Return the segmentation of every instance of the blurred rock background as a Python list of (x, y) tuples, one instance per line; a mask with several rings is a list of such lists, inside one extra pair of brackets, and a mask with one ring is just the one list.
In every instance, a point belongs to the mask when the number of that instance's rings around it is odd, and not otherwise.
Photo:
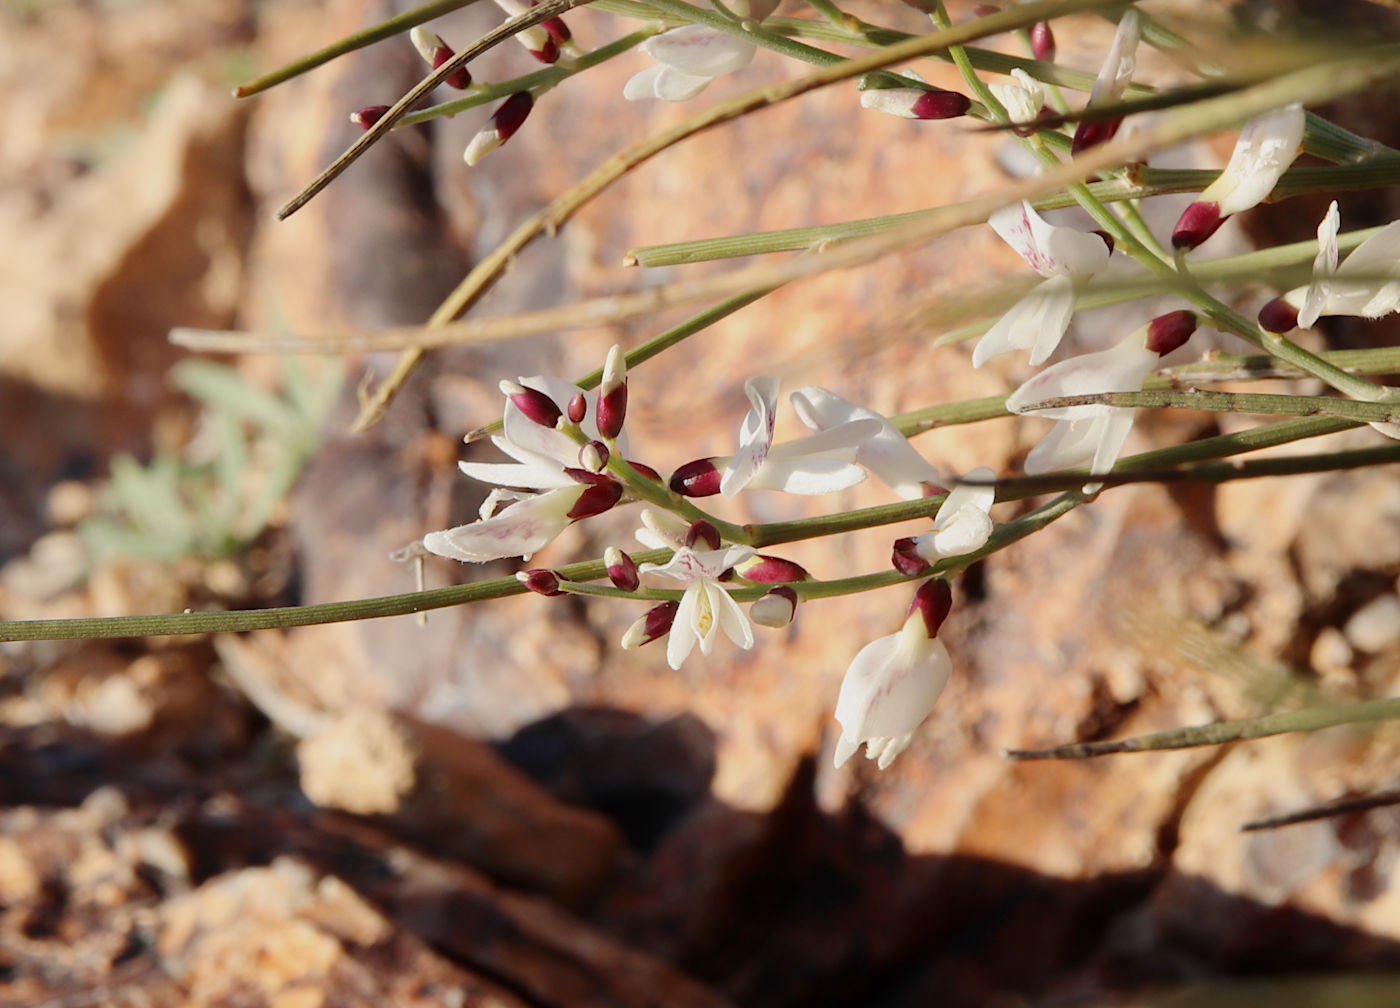
[[(1120, 736), (1262, 712), (1304, 697), (1388, 697), (1400, 672), (1400, 483), (1381, 470), (1186, 491), (1125, 487), (967, 573), (944, 633), (958, 670), (934, 714), (892, 770), (830, 769), (835, 691), (850, 655), (903, 618), (900, 591), (806, 606), (793, 627), (670, 673), (658, 651), (616, 648), (635, 608), (525, 597), (431, 615), (226, 637), (0, 645), (0, 1002), (27, 1005), (817, 1006), (1284, 1003), (1299, 992), (1341, 1004), (1393, 1003), (1368, 975), (1400, 966), (1400, 888), (1392, 881), (1400, 814), (1387, 809), (1247, 835), (1243, 821), (1392, 785), (1397, 734), (1388, 726), (1074, 764), (1008, 764), (1002, 749)], [(246, 542), (174, 559), (105, 550), (77, 530), (104, 506), (101, 488), (119, 453), (172, 458), (219, 437), (167, 376), (183, 355), (165, 340), (172, 325), (318, 331), (420, 322), (464, 272), (530, 211), (624, 145), (692, 108), (620, 101), (622, 82), (646, 61), (634, 53), (551, 92), (511, 143), (468, 172), (459, 157), (481, 114), (395, 134), (287, 223), (271, 212), (355, 137), (349, 110), (395, 99), (422, 71), (407, 42), (385, 42), (246, 102), (229, 99), (230, 85), (392, 13), (378, 0), (12, 0), (0, 8), (5, 143), (0, 145), (0, 430), (0, 615), (15, 619), (305, 603), (409, 591), (413, 577), (389, 552), (475, 513), (480, 495), (455, 470), (462, 434), (498, 414), (500, 376), (587, 373), (613, 341), (634, 346), (674, 318), (432, 355), (378, 427), (348, 435), (360, 373), (382, 374), (393, 358), (303, 362), (307, 386), (339, 390), (291, 495)], [(861, 112), (850, 88), (831, 88), (699, 137), (643, 166), (518, 262), (482, 312), (554, 306), (651, 282), (619, 263), (635, 245), (900, 212), (974, 196), (1003, 174), (1000, 139), (953, 123), (912, 123)], [(933, 348), (927, 320), (941, 303), (1025, 272), (993, 235), (977, 228), (890, 261), (781, 291), (631, 376), (633, 454), (663, 469), (729, 449), (753, 373), (824, 385), (885, 412), (1007, 391), (1024, 377), (1017, 361), (973, 372), (964, 347)], [(1029, 420), (934, 431), (917, 442), (942, 467), (1014, 469), (1044, 426)], [(882, 568), (897, 529), (792, 550), (820, 577)], [(633, 512), (577, 526), (537, 557), (546, 566), (631, 542)], [(1063, 60), (1092, 70), (1111, 29), (1085, 17), (1057, 26)], [(1137, 449), (1217, 432), (1212, 417), (1179, 413), (1138, 423)], [(1105, 345), (1147, 317), (1141, 307), (1080, 316), (1079, 345)], [(484, 3), (434, 25), (459, 48), (498, 20)], [(812, 513), (813, 502), (762, 495), (737, 520), (777, 520)], [(749, 72), (714, 84), (706, 100), (793, 72), (762, 53)], [(472, 67), (479, 80), (528, 72), (529, 57), (508, 45)], [(1282, 204), (1245, 222), (1262, 233), (1285, 233), (1318, 215)], [(253, 391), (291, 380), (275, 359), (231, 361)], [(612, 37), (613, 20), (584, 10), (567, 19), (586, 48)], [(509, 572), (433, 562), (430, 584)], [(869, 3), (868, 16), (917, 29), (914, 11)], [(261, 479), (276, 462), (265, 437), (245, 463)], [(842, 494), (841, 507), (884, 502), (880, 487)], [(1171, 71), (1144, 55), (1144, 79)]]

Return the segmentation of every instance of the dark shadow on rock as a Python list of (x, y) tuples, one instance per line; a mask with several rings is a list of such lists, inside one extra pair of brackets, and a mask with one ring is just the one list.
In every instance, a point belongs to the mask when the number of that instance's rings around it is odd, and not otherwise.
[[(1251, 900), (1165, 866), (1081, 879), (1053, 878), (1013, 864), (966, 855), (915, 855), (857, 802), (831, 815), (814, 801), (814, 763), (804, 760), (777, 806), (767, 814), (736, 810), (696, 792), (712, 773), (713, 750), (687, 718), (656, 724), (613, 710), (586, 710), (558, 715), (523, 730), (501, 747), (561, 796), (613, 812), (632, 834), (645, 840), (600, 904), (585, 916), (511, 889), (467, 865), (436, 857), (377, 823), (316, 809), (299, 794), (289, 763), (257, 775), (197, 773), (161, 753), (132, 754), (68, 729), (8, 733), (0, 742), (0, 796), (6, 805), (71, 803), (102, 783), (122, 789), (132, 829), (165, 823), (188, 855), (193, 885), (222, 873), (291, 856), (349, 883), (395, 922), (452, 960), (542, 1006), (658, 1004), (632, 970), (657, 969), (685, 980), (683, 1004), (774, 1008), (961, 1006), (1100, 1004), (1107, 997), (1210, 979), (1400, 969), (1400, 943), (1295, 907)], [(666, 815), (638, 809), (648, 794), (662, 794)]]
[(496, 747), (500, 753), (562, 800), (601, 812), (615, 822), (633, 850), (650, 854), (683, 816), (708, 795), (716, 764), (714, 733), (696, 716), (686, 713), (656, 723), (632, 712), (610, 708), (570, 708), (525, 727)]

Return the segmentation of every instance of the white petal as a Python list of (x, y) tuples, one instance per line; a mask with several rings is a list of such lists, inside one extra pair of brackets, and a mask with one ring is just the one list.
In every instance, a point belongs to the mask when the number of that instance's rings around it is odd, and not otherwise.
[(1064, 271), (1065, 265), (1052, 260), (1049, 242), (1054, 227), (1046, 222), (1026, 201), (998, 210), (989, 217), (988, 222), (997, 234), (1035, 270), (1043, 276), (1050, 276)]
[(866, 472), (858, 465), (833, 458), (804, 458), (784, 459), (771, 456), (750, 484), (748, 490), (770, 490), (808, 496), (837, 492), (858, 484), (866, 479)]
[(1245, 123), (1230, 159), (1222, 175), (1202, 192), (1200, 201), (1218, 203), (1222, 217), (1238, 213), (1262, 202), (1274, 188), (1283, 172), (1289, 167), (1299, 152), (1305, 121), (1305, 115), (1301, 103), (1294, 103), (1254, 118)]
[(752, 627), (746, 615), (729, 593), (716, 585), (710, 585), (710, 599), (720, 627), (732, 642), (745, 650), (752, 649), (754, 642)]
[(1030, 451), (1024, 464), (1026, 474), (1036, 475), (1088, 464), (1092, 459), (1098, 444), (1098, 436), (1100, 431), (1099, 418), (1086, 418), (1076, 421), (1063, 420), (1056, 422), (1044, 438)]
[(1300, 328), (1310, 328), (1325, 310), (1330, 297), (1334, 293), (1331, 280), (1338, 268), (1338, 247), (1337, 240), (1340, 224), (1338, 205), (1334, 199), (1319, 225), (1317, 232), (1319, 249), (1314, 261), (1312, 277), (1297, 321)]
[(861, 92), (860, 103), (862, 107), (906, 119), (916, 119), (920, 118), (914, 111), (915, 106), (927, 92), (921, 89), (911, 88), (877, 88)]
[(1026, 123), (1038, 118), (1045, 103), (1043, 86), (1023, 70), (1018, 68), (1011, 71), (1011, 76), (1016, 83), (993, 83), (988, 85), (992, 92), (1006, 109), (1012, 123)]
[(861, 740), (849, 737), (844, 732), (838, 737), (834, 753), (834, 767), (838, 769), (844, 765), (859, 748)]
[(1090, 466), (1090, 472), (1094, 474), (1103, 474), (1111, 472), (1126, 440), (1134, 421), (1136, 411), (1129, 409), (1116, 410), (1109, 416), (1100, 419), (1096, 450)]
[(649, 508), (641, 510), (640, 518), (644, 526), (635, 533), (637, 540), (651, 549), (666, 548), (674, 550), (682, 547), (689, 528), (688, 524), (666, 511)]
[(856, 454), (856, 461), (905, 499), (916, 499), (923, 496), (923, 483), (939, 483), (938, 470), (925, 460), (888, 420), (875, 411), (857, 406), (826, 389), (816, 386), (807, 386), (792, 394), (791, 401), (802, 422), (813, 430), (824, 431), (858, 419), (872, 419), (879, 422), (880, 428), (876, 435), (862, 443)]
[(751, 62), (756, 50), (756, 45), (715, 29), (699, 25), (688, 25), (665, 32), (646, 41), (641, 48), (654, 59), (688, 75), (712, 78), (744, 68)]
[(1117, 100), (1124, 92), (1135, 70), (1135, 53), (1140, 37), (1140, 17), (1136, 9), (1129, 9), (1120, 20), (1111, 46), (1092, 89), (1088, 104), (1095, 105)]
[(962, 556), (982, 548), (990, 537), (994, 526), (987, 512), (971, 504), (966, 504), (943, 520), (936, 532), (932, 534), (932, 547), (939, 557)]
[(560, 488), (577, 484), (564, 473), (561, 465), (544, 462), (537, 464), (505, 463), (478, 463), (462, 461), (458, 463), (459, 469), (470, 478), (495, 486), (534, 489), (539, 490)]
[(752, 405), (742, 422), (739, 439), (739, 449), (727, 464), (721, 476), (721, 494), (728, 499), (745, 487), (763, 465), (772, 443), (776, 420), (776, 408), (779, 380), (771, 377), (759, 377), (745, 381), (745, 391)]
[(676, 102), (686, 101), (698, 95), (712, 82), (713, 77), (688, 74), (673, 67), (661, 64), (660, 71), (655, 80), (655, 96), (661, 100)]
[(585, 488), (580, 486), (531, 496), (512, 504), (493, 517), (471, 524), (428, 534), (423, 539), (423, 546), (432, 553), (466, 562), (485, 562), (515, 556), (527, 558), (558, 536), (571, 523), (568, 514)]
[(910, 733), (929, 715), (951, 672), (951, 660), (941, 640), (925, 638), (914, 647), (909, 641), (913, 633), (922, 636), (923, 631), (907, 623), (899, 633), (877, 639), (861, 650), (852, 662), (841, 685), (835, 715), (843, 730), (843, 735), (861, 740), (893, 738)]
[[(1026, 407), (1052, 398), (1122, 391), (1139, 391), (1146, 377), (1158, 363), (1160, 356), (1145, 347), (1145, 329), (1140, 329), (1109, 350), (1077, 356), (1056, 364), (1036, 374), (1007, 398), (1007, 410), (1018, 413), (1028, 412)], [(1078, 405), (1034, 411), (1031, 415), (1056, 419), (1077, 420), (1113, 411), (1114, 407), (1102, 405)]]
[(1075, 295), (1071, 279), (1067, 276), (1052, 276), (1039, 284), (1005, 314), (979, 341), (973, 352), (972, 362), (975, 368), (1001, 353), (1022, 349), (1032, 349), (1030, 361), (1033, 365), (1043, 362), (1056, 348), (1066, 332), (1074, 311)]
[(679, 670), (699, 639), (696, 627), (699, 585), (692, 585), (686, 589), (679, 604), (667, 641), (667, 661), (672, 670)]
[(667, 69), (662, 63), (649, 66), (630, 77), (624, 86), (623, 96), (626, 100), (634, 101), (658, 97), (657, 90), (657, 83), (659, 76)]

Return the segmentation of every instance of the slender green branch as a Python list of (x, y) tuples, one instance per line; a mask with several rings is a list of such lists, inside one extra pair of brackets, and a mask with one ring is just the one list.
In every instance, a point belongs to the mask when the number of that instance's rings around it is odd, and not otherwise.
[(477, 0), (433, 0), (345, 37), (321, 49), (292, 61), (280, 68), (234, 88), (233, 97), (249, 97), (307, 72), (342, 55), (398, 34), (464, 6), (477, 2)]
[(1253, 718), (1221, 722), (1160, 732), (1122, 740), (1070, 744), (1042, 749), (1008, 750), (1003, 754), (1009, 759), (1020, 761), (1042, 759), (1075, 759), (1122, 753), (1156, 751), (1214, 745), (1293, 732), (1318, 730), (1322, 728), (1400, 718), (1400, 699), (1385, 699), (1330, 707), (1318, 707), (1279, 713)]
[(659, 29), (649, 25), (565, 63), (562, 61), (527, 75), (497, 83), (476, 85), (471, 94), (404, 115), (398, 122), (397, 127), (407, 127), (442, 117), (449, 117), (478, 106), (484, 105), (523, 91), (529, 91), (538, 97), (570, 77), (601, 64), (635, 47), (656, 34)]
[(1031, 414), (1044, 410), (1086, 405), (1105, 405), (1124, 408), (1172, 408), (1261, 415), (1326, 416), (1358, 421), (1394, 423), (1400, 420), (1400, 408), (1393, 404), (1354, 401), (1331, 397), (1217, 392), (1190, 389), (1179, 392), (1154, 390), (1092, 394), (1055, 397), (1025, 406), (1023, 412)]

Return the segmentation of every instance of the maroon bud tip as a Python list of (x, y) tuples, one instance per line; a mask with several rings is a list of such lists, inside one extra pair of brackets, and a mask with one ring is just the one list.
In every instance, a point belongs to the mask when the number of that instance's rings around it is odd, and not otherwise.
[[(579, 498), (567, 514), (570, 519), (575, 521), (601, 514), (609, 510), (619, 502), (623, 492), (623, 486), (614, 480), (603, 477), (601, 482), (586, 486)], [(565, 470), (572, 476), (573, 470)]]
[(894, 541), (892, 553), (892, 564), (895, 569), (906, 576), (915, 577), (922, 575), (931, 569), (931, 565), (921, 556), (916, 552), (916, 540), (911, 537), (905, 537)]
[(647, 464), (631, 460), (627, 460), (628, 464), (641, 475), (655, 482), (661, 482), (660, 474), (653, 468)]
[(966, 114), (971, 104), (970, 99), (961, 93), (936, 89), (924, 92), (914, 103), (911, 109), (912, 115), (916, 118), (924, 120), (938, 120), (958, 117)]
[(1057, 51), (1055, 39), (1049, 24), (1045, 22), (1037, 22), (1030, 27), (1030, 41), (1032, 53), (1035, 59), (1045, 62), (1054, 62)]
[(530, 91), (512, 93), (496, 110), (490, 118), (501, 143), (509, 140), (526, 120), (533, 106), (534, 99)]
[(587, 410), (587, 397), (581, 392), (572, 397), (567, 404), (566, 414), (570, 422), (577, 424), (582, 423), (586, 416)]
[(1114, 119), (1105, 121), (1085, 122), (1079, 123), (1072, 141), (1071, 150), (1072, 155), (1077, 155), (1083, 151), (1102, 144), (1113, 138), (1122, 123), (1122, 119)]
[(555, 429), (563, 413), (555, 402), (545, 393), (513, 382), (503, 381), (500, 387), (514, 405), (530, 420), (549, 429)]
[(1258, 315), (1258, 323), (1269, 332), (1280, 335), (1291, 331), (1298, 326), (1299, 311), (1279, 296), (1263, 306)]
[(358, 110), (349, 116), (350, 121), (364, 130), (368, 130), (376, 124), (391, 107), (387, 105), (371, 105)]
[(703, 519), (692, 523), (687, 531), (683, 541), (685, 546), (693, 549), (697, 543), (702, 543), (712, 550), (718, 550), (721, 542), (719, 532), (713, 524)]
[(772, 589), (750, 606), (750, 618), (758, 624), (774, 628), (782, 628), (792, 622), (798, 600), (796, 592), (791, 588), (784, 585)]
[(627, 630), (622, 640), (622, 647), (629, 650), (638, 647), (665, 636), (671, 630), (679, 605), (677, 601), (665, 601), (649, 610)]
[(465, 65), (455, 70), (444, 79), (444, 83), (455, 89), (461, 90), (465, 90), (471, 87), (473, 79), (468, 68)]
[(556, 596), (562, 594), (560, 587), (560, 580), (556, 573), (548, 569), (531, 569), (517, 572), (515, 578), (530, 591), (546, 596)]
[(629, 555), (614, 547), (609, 547), (605, 552), (604, 559), (608, 576), (613, 585), (621, 590), (630, 592), (636, 591), (640, 583), (637, 564)]
[(1211, 237), (1224, 221), (1217, 203), (1197, 201), (1188, 206), (1179, 219), (1172, 233), (1172, 244), (1175, 249), (1188, 251), (1194, 249)]
[(931, 579), (922, 583), (916, 592), (909, 611), (912, 616), (916, 611), (921, 615), (929, 638), (935, 638), (951, 609), (952, 596), (950, 584), (944, 579)]
[(1179, 310), (1165, 314), (1154, 319), (1148, 324), (1146, 347), (1160, 356), (1167, 354), (1185, 344), (1197, 328), (1199, 319), (1194, 312), (1187, 310)]
[(809, 574), (804, 568), (792, 561), (780, 557), (758, 554), (737, 566), (736, 571), (741, 577), (753, 582), (781, 584), (802, 582), (809, 579)]
[(720, 492), (721, 484), (721, 473), (712, 460), (707, 458), (694, 460), (679, 467), (673, 474), (668, 484), (672, 491), (683, 496), (695, 498), (711, 496)]
[(1115, 241), (1112, 235), (1106, 231), (1101, 229), (1096, 229), (1088, 233), (1096, 235), (1102, 239), (1111, 255), (1115, 249)]
[(552, 35), (547, 35), (546, 39), (541, 48), (529, 50), (530, 54), (539, 61), (546, 64), (554, 64), (558, 59), (560, 54), (559, 43)]
[(627, 401), (627, 386), (625, 381), (611, 390), (599, 395), (597, 406), (597, 424), (600, 434), (605, 438), (614, 439), (621, 433), (626, 415)]
[(554, 40), (559, 47), (571, 42), (572, 37), (571, 31), (561, 17), (555, 17), (542, 22), (541, 26)]

